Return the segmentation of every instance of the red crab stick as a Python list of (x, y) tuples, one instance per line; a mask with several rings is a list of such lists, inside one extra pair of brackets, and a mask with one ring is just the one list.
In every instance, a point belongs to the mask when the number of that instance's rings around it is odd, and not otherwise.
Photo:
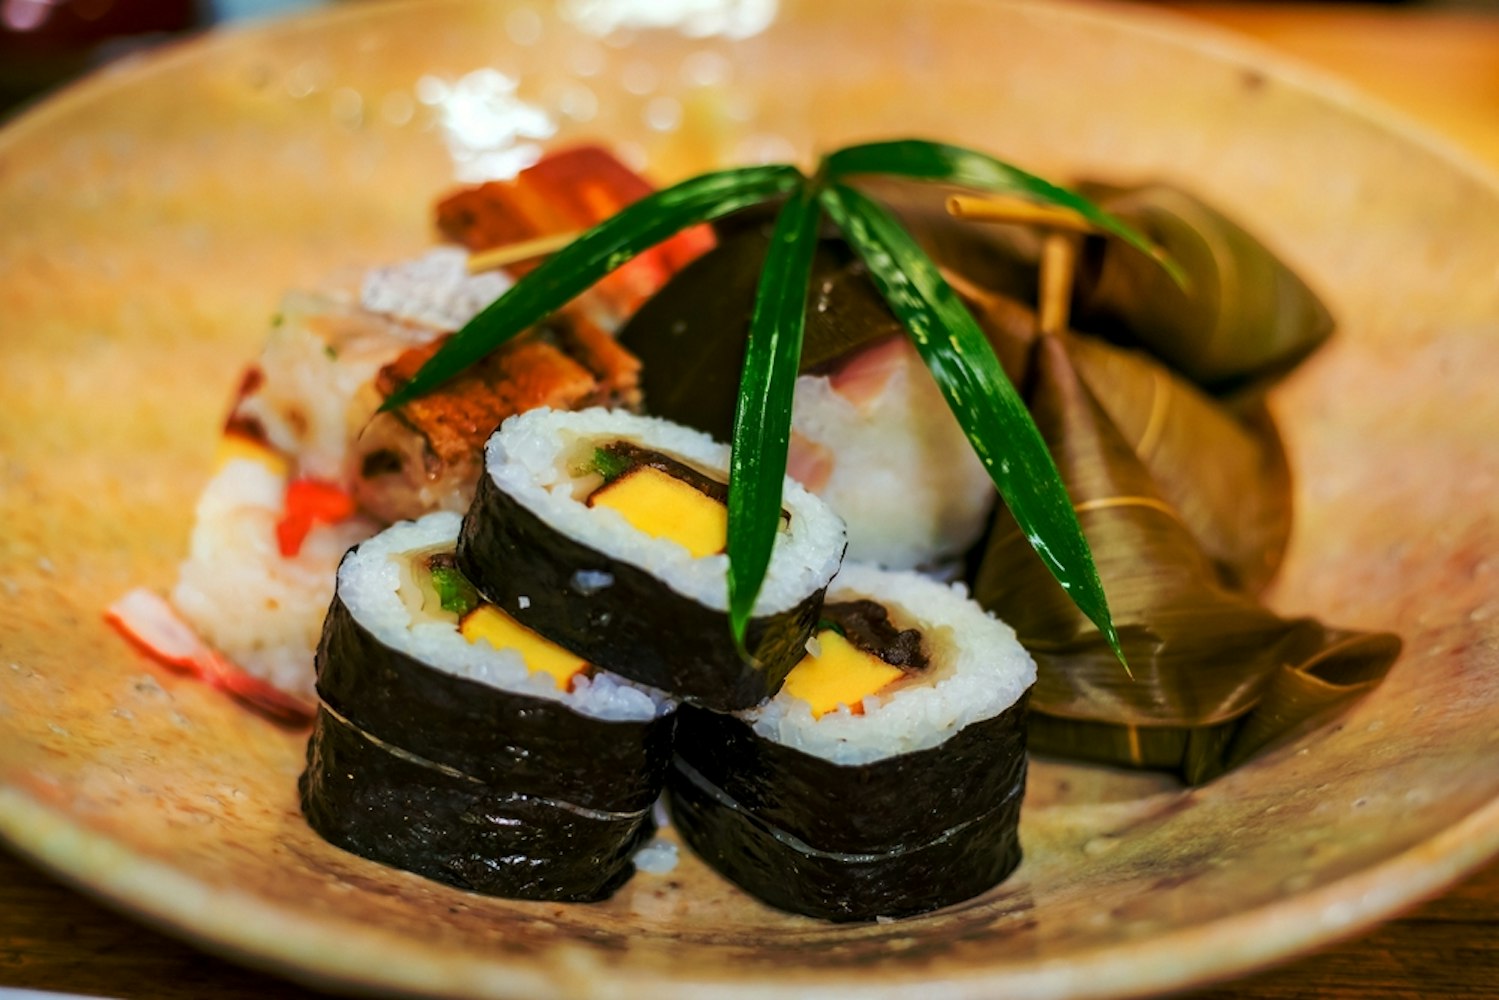
[(310, 479), (296, 479), (288, 485), (285, 496), (285, 513), (275, 528), (280, 553), (283, 557), (293, 558), (298, 554), (305, 539), (315, 523), (336, 523), (351, 517), (356, 507), (353, 498), (338, 486), (322, 481)]
[(169, 667), (195, 676), (211, 686), (224, 691), (275, 721), (289, 725), (303, 725), (312, 718), (315, 707), (252, 676), (206, 644), (162, 597), (146, 589), (138, 588), (126, 593), (105, 609), (105, 620), (150, 656)]

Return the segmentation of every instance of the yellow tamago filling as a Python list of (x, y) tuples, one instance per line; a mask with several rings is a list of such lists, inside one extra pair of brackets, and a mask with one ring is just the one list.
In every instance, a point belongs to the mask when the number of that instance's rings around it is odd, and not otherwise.
[(727, 507), (690, 485), (656, 468), (641, 465), (593, 493), (589, 500), (592, 506), (612, 509), (621, 514), (630, 525), (651, 537), (666, 538), (684, 546), (695, 559), (723, 552), (726, 546), (727, 528)]
[(551, 675), (558, 689), (564, 691), (570, 690), (573, 679), (589, 666), (586, 661), (532, 631), (491, 605), (482, 604), (463, 618), (460, 624), (460, 633), (471, 643), (483, 639), (498, 649), (513, 649), (519, 653), (530, 672)]
[(835, 631), (825, 630), (817, 633), (816, 640), (819, 649), (816, 655), (809, 654), (792, 669), (782, 687), (785, 692), (808, 703), (814, 719), (836, 710), (841, 703), (858, 712), (864, 698), (877, 693), (904, 675), (902, 670), (857, 647)]

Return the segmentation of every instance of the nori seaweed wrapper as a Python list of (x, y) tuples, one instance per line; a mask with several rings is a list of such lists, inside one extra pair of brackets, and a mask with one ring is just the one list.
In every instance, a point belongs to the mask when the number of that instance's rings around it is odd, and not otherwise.
[[(302, 809), (311, 827), (332, 843), (365, 857), (473, 891), (510, 897), (578, 901), (605, 898), (631, 875), (633, 853), (654, 828), (650, 811), (663, 788), (675, 717), (670, 713), (633, 720), (601, 720), (572, 710), (567, 702), (485, 684), (441, 669), (442, 657), (470, 655), (456, 619), (432, 619), (430, 626), (453, 629), (450, 637), (413, 656), (385, 643), (379, 633), (407, 621), (403, 595), (384, 591), (385, 570), (453, 543), (460, 524), (456, 514), (435, 514), (419, 522), (397, 525), (346, 554), (317, 653), (319, 708), (300, 785)], [(345, 602), (345, 591), (364, 595), (353, 603), (362, 619)]]
[(824, 591), (815, 591), (787, 610), (751, 619), (744, 642), (751, 659), (743, 658), (733, 643), (726, 612), (708, 608), (678, 593), (640, 567), (613, 558), (558, 532), (497, 487), (488, 474), (481, 477), (473, 506), (464, 518), (456, 551), (457, 567), (489, 601), (506, 611), (515, 620), (604, 669), (709, 708), (727, 711), (749, 708), (774, 693), (800, 658), (817, 622)]
[(607, 898), (633, 874), (632, 855), (654, 831), (649, 807), (640, 812), (614, 813), (582, 809), (568, 803), (507, 791), (379, 742), (336, 717), (320, 707), (308, 748), (308, 765), (299, 783), (303, 811), (311, 827), (330, 842), (353, 853), (470, 891), (514, 898), (584, 902)]
[[(669, 803), (674, 825), (686, 843), (714, 869), (762, 901), (785, 910), (832, 921), (845, 922), (915, 915), (969, 899), (993, 887), (1011, 873), (1022, 859), (1017, 827), (1023, 794), (1024, 760), (1022, 755), (1017, 780), (1008, 795), (985, 812), (923, 841), (895, 841), (881, 852), (838, 852), (817, 848), (754, 815), (678, 758), (670, 780)], [(905, 789), (914, 798), (921, 798), (916, 789)]]
[(972, 723), (934, 747), (860, 764), (838, 764), (761, 736), (743, 719), (686, 707), (682, 712), (668, 788), (674, 824), (687, 843), (721, 874), (772, 906), (837, 922), (908, 916), (968, 899), (996, 885), (1019, 864), (1018, 818), (1026, 779), (1026, 695), (994, 717)]
[(684, 707), (678, 718), (677, 756), (759, 821), (828, 852), (879, 854), (895, 844), (922, 843), (982, 815), (1023, 787), (1025, 775), (1026, 697), (996, 716), (970, 724), (935, 748), (889, 757), (862, 765), (840, 765), (760, 736), (740, 718)]
[[(719, 245), (679, 272), (622, 326), (618, 340), (642, 360), (641, 387), (649, 413), (704, 431), (722, 442), (730, 439), (751, 312), (774, 221), (772, 213), (741, 212), (730, 232), (721, 227)], [(812, 264), (800, 371), (814, 371), (876, 340), (904, 334), (904, 328), (870, 283), (865, 268), (845, 242), (829, 231), (818, 244)]]
[(660, 794), (671, 751), (672, 715), (642, 721), (602, 720), (574, 712), (563, 702), (498, 688), (438, 670), (383, 644), (360, 625), (336, 595), (324, 626), (317, 657), (319, 695), (326, 704), (356, 726), (415, 754), (515, 792), (558, 799), (605, 812), (647, 809)]

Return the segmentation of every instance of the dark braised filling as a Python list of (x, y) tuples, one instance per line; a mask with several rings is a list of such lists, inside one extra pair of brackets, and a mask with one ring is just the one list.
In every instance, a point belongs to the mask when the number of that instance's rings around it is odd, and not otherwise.
[(922, 646), (921, 632), (915, 629), (897, 629), (890, 620), (888, 611), (883, 605), (867, 599), (824, 604), (821, 613), (821, 628), (833, 627), (854, 646), (908, 673), (919, 673), (927, 668), (929, 660)]
[(594, 462), (596, 468), (604, 478), (605, 485), (639, 467), (650, 467), (686, 484), (719, 503), (727, 504), (727, 485), (716, 480), (669, 456), (627, 441), (615, 441), (597, 449)]

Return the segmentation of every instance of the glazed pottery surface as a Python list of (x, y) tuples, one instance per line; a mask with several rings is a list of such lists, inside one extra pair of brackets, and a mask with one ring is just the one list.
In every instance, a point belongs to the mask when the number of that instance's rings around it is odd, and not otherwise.
[[(1345, 936), (1449, 884), (1499, 850), (1499, 398), (1499, 182), (1341, 87), (1221, 36), (1142, 10), (1001, 2), (862, 0), (664, 5), (597, 0), (557, 5), (457, 2), (351, 5), (315, 16), (205, 37), (98, 74), (0, 129), (0, 593), (0, 837), (77, 885), (211, 949), (326, 986), (450, 997), (737, 997), (785, 995), (1080, 997), (1145, 993), (1231, 975)], [(838, 927), (773, 911), (734, 889), (686, 852), (667, 875), (640, 874), (607, 904), (569, 906), (480, 898), (361, 860), (323, 843), (300, 818), (295, 791), (307, 733), (279, 728), (202, 685), (159, 669), (105, 627), (100, 609), (131, 586), (170, 587), (229, 398), (285, 288), (315, 287), (330, 274), (417, 255), (431, 244), (430, 204), (457, 181), (514, 169), (551, 145), (599, 139), (661, 183), (716, 165), (814, 155), (849, 141), (905, 135), (961, 141), (1054, 177), (1171, 178), (1235, 214), (1305, 275), (1340, 318), (1340, 335), (1273, 396), (1296, 476), (1297, 521), (1288, 562), (1271, 596), (1276, 609), (1403, 635), (1406, 651), (1384, 684), (1338, 721), (1195, 791), (1163, 778), (1035, 760), (1022, 828), (1025, 862), (1009, 882), (972, 902), (903, 922)]]

